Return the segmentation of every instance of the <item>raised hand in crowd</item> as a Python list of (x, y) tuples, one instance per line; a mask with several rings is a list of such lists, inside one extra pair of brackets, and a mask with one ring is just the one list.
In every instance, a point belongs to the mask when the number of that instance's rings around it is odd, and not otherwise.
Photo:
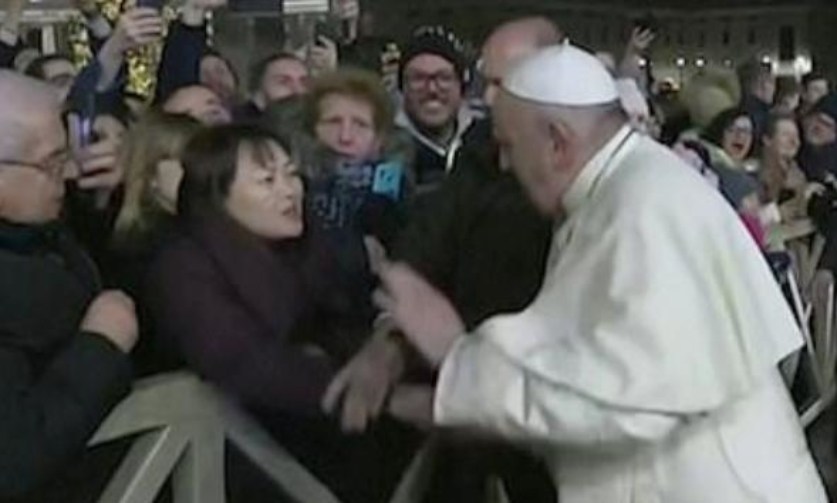
[(102, 73), (96, 88), (100, 91), (108, 89), (118, 74), (127, 52), (158, 41), (162, 38), (165, 23), (157, 9), (147, 8), (134, 8), (127, 11), (121, 16), (117, 25), (111, 36), (101, 49), (97, 57), (102, 67)]
[(15, 46), (19, 38), (19, 31), (25, 5), (27, 0), (7, 0), (5, 3), (5, 16), (0, 27), (0, 42), (8, 46)]
[(165, 24), (159, 12), (152, 8), (134, 8), (127, 11), (121, 16), (111, 39), (116, 47), (123, 53), (160, 40)]
[(336, 0), (335, 9), (335, 13), (338, 19), (345, 23), (347, 30), (343, 35), (345, 38), (344, 42), (354, 41), (358, 36), (358, 29), (360, 14), (360, 6), (358, 0)]
[(0, 0), (0, 10), (4, 10), (5, 14), (0, 29), (0, 69), (4, 68), (13, 69), (22, 73), (35, 60), (41, 56), (40, 50), (32, 47), (27, 47), (23, 42), (21, 35), (21, 25), (27, 0), (6, 0), (5, 4)]
[(645, 54), (648, 50), (653, 42), (656, 38), (656, 34), (654, 30), (650, 28), (637, 26), (633, 28), (631, 36), (626, 47), (626, 52), (631, 54), (640, 55)]
[(82, 15), (85, 19), (88, 28), (93, 36), (98, 39), (103, 40), (107, 38), (111, 35), (112, 29), (111, 25), (101, 12), (95, 0), (74, 0), (73, 3), (76, 8)]
[(68, 178), (76, 179), (78, 188), (84, 191), (89, 191), (95, 194), (95, 204), (98, 210), (106, 207), (111, 197), (122, 183), (124, 176), (124, 169), (119, 161), (119, 154), (122, 141), (121, 135), (104, 131), (100, 123), (94, 127), (94, 132), (99, 139), (88, 145), (78, 147), (75, 154), (77, 171), (69, 173)]
[(642, 90), (647, 90), (648, 84), (644, 70), (641, 64), (641, 60), (648, 51), (656, 37), (656, 32), (651, 28), (638, 26), (633, 28), (631, 36), (626, 46), (624, 55), (618, 69), (619, 77), (634, 79)]
[(138, 337), (138, 325), (134, 302), (122, 292), (111, 290), (99, 294), (90, 305), (82, 322), (81, 328), (83, 332), (96, 334), (105, 337), (125, 353), (130, 353), (136, 344)]
[(335, 11), (338, 18), (342, 20), (353, 20), (359, 18), (360, 14), (360, 6), (358, 0), (337, 0), (335, 6), (336, 7)]
[(308, 57), (311, 73), (315, 76), (335, 70), (338, 65), (338, 51), (337, 42), (325, 36), (318, 36), (316, 41), (308, 47)]
[(226, 6), (228, 2), (227, 0), (187, 0), (181, 11), (181, 20), (185, 25), (194, 27), (201, 26), (205, 23), (207, 13)]

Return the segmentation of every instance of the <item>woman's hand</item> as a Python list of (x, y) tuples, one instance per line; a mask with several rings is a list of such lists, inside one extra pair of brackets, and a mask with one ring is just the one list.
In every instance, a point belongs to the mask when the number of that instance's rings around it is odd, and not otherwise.
[[(342, 430), (348, 432), (362, 432), (383, 413), (389, 394), (404, 372), (405, 360), (400, 345), (384, 330), (373, 336), (361, 350), (333, 379), (322, 400), (322, 409), (329, 414), (340, 412)], [(342, 402), (342, 407), (337, 406)]]

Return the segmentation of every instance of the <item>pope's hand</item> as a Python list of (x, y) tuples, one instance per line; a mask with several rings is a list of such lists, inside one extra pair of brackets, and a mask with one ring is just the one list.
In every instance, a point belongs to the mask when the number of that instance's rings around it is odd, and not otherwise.
[(379, 273), (384, 289), (376, 293), (376, 303), (383, 310), (391, 315), (396, 324), (410, 341), (434, 367), (439, 366), (455, 342), (465, 331), (464, 324), (452, 304), (437, 290), (406, 264), (385, 264)]

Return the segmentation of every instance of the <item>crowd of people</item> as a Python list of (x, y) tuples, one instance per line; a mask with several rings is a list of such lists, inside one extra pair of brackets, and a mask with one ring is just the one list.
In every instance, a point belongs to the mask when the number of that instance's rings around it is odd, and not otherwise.
[[(319, 34), (301, 53), (280, 48), (254, 65), (246, 86), (230, 61), (207, 41), (206, 13), (224, 7), (225, 0), (188, 0), (167, 28), (159, 10), (130, 6), (112, 26), (91, 2), (79, 0), (95, 56), (79, 70), (65, 54), (42, 55), (25, 45), (19, 33), (23, 0), (9, 0), (0, 39), (0, 353), (0, 498), (32, 498), (84, 451), (85, 443), (137, 377), (186, 367), (236, 400), (345, 502), (385, 501), (432, 426), (437, 364), (402, 335), (409, 323), (372, 299), (393, 260), (407, 264), (449, 299), (469, 333), (496, 315), (524, 311), (541, 290), (557, 223), (530, 187), (548, 180), (518, 180), (510, 168), (532, 152), (510, 151), (515, 133), (497, 129), (501, 97), (511, 89), (504, 79), (519, 61), (567, 41), (561, 24), (536, 16), (510, 21), (492, 30), (475, 62), (456, 33), (439, 26), (420, 27), (401, 43), (393, 64), (392, 42), (355, 32), (338, 41)], [(828, 239), (822, 266), (837, 269), (837, 99), (826, 77), (812, 72), (800, 81), (776, 78), (769, 66), (745, 62), (736, 74), (706, 68), (678, 90), (657, 81), (642, 64), (655, 36), (651, 28), (636, 26), (621, 59), (596, 53), (618, 88), (619, 112), (637, 133), (666, 145), (693, 169), (728, 202), (763, 253), (781, 248), (781, 228), (798, 220), (811, 220)], [(542, 457), (520, 445), (452, 430), (443, 432), (426, 501), (484, 501), (489, 477), (501, 478), (512, 502), (556, 502), (556, 490)], [(125, 91), (128, 53), (141, 47), (163, 42), (153, 98), (149, 100)], [(356, 7), (343, 16), (356, 21)]]

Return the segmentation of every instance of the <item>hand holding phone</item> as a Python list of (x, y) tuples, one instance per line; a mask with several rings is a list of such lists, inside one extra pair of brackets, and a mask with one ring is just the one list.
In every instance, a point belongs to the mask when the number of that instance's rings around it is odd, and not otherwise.
[(324, 38), (336, 42), (342, 38), (339, 29), (332, 24), (324, 20), (321, 20), (316, 22), (314, 29), (314, 43), (317, 45), (323, 45), (321, 41)]
[(315, 42), (308, 47), (308, 60), (313, 74), (317, 75), (337, 69), (338, 63), (339, 53), (337, 45), (337, 39), (322, 32), (326, 29), (320, 27), (323, 26), (319, 22), (315, 30)]
[(71, 149), (77, 157), (91, 144), (95, 141), (93, 130), (93, 121), (92, 117), (81, 113), (70, 113), (67, 118), (68, 124), (69, 141)]
[[(112, 47), (121, 58), (125, 52), (150, 44), (157, 42), (162, 39), (165, 23), (160, 12), (163, 2), (151, 2), (147, 0), (138, 0), (137, 7), (129, 9), (122, 13), (107, 45)], [(121, 66), (121, 60), (116, 63)]]

